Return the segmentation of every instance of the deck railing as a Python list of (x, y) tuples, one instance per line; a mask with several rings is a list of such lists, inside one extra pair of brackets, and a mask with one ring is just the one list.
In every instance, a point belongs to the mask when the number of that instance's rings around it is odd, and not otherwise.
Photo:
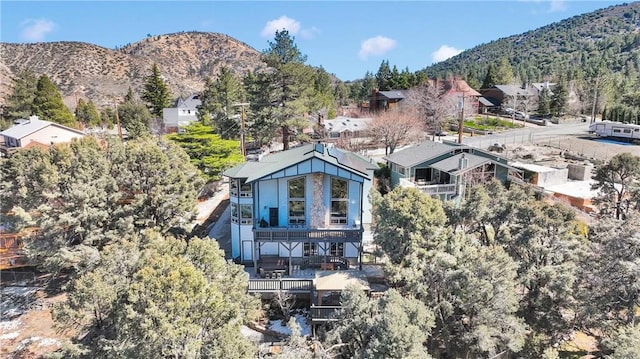
[(312, 322), (316, 323), (320, 322), (333, 321), (337, 320), (335, 316), (338, 310), (342, 308), (341, 306), (317, 306), (313, 305), (310, 307), (310, 311)]
[(285, 291), (293, 293), (309, 293), (312, 291), (313, 281), (305, 279), (289, 279), (284, 278), (280, 279), (249, 279), (248, 291), (251, 293), (276, 292), (281, 291)]
[(400, 185), (403, 187), (412, 187), (418, 189), (423, 192), (430, 195), (445, 194), (455, 194), (457, 189), (456, 188), (456, 184), (435, 184), (431, 182), (414, 181), (409, 179), (401, 178), (400, 181)]
[(294, 228), (277, 228), (260, 228), (254, 229), (254, 239), (258, 241), (296, 241), (319, 242), (360, 242), (362, 238), (362, 228), (346, 229), (316, 229)]

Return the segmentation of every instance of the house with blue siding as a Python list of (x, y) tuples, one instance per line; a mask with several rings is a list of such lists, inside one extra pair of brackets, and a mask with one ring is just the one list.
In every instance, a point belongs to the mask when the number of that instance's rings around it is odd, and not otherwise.
[(487, 182), (494, 177), (504, 183), (511, 179), (521, 179), (522, 170), (509, 165), (506, 158), (492, 152), (454, 142), (439, 142), (427, 140), (426, 141), (394, 153), (384, 158), (387, 162), (391, 171), (391, 184), (394, 188), (398, 186), (416, 188), (431, 196), (444, 200), (457, 200), (463, 196), (466, 186), (477, 183)]
[(378, 168), (377, 164), (357, 154), (323, 144), (309, 144), (266, 156), (255, 162), (242, 163), (224, 172), (229, 179), (229, 186), (231, 213), (231, 238), (232, 256), (244, 264), (252, 264), (261, 275), (270, 277), (274, 275), (283, 276), (291, 275), (295, 269), (315, 266), (320, 269), (347, 269), (361, 264), (363, 230), (371, 224), (372, 216), (368, 195), (372, 187), (374, 170)]

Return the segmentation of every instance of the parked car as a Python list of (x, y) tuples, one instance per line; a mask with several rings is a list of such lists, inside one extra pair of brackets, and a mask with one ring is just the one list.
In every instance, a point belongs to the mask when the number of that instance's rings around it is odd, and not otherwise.
[(519, 120), (525, 120), (527, 119), (527, 115), (525, 113), (518, 111), (516, 112), (515, 113), (515, 118)]

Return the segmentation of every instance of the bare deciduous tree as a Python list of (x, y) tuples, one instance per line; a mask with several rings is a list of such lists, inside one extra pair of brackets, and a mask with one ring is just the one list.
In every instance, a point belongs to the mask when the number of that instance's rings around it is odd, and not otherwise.
[(446, 92), (442, 83), (435, 85), (426, 83), (410, 89), (405, 98), (406, 103), (408, 107), (412, 108), (424, 124), (427, 131), (433, 134), (434, 138), (436, 133), (442, 130), (443, 125), (449, 118), (454, 117), (457, 112), (453, 98), (446, 96)]
[(385, 155), (393, 153), (398, 146), (407, 143), (417, 140), (422, 137), (423, 129), (423, 124), (419, 119), (415, 112), (406, 110), (402, 111), (398, 110), (390, 110), (384, 112), (378, 113), (371, 123), (369, 130), (374, 139), (385, 146)]
[(291, 311), (294, 305), (296, 300), (295, 296), (288, 292), (280, 290), (275, 293), (273, 300), (276, 305), (281, 312), (283, 319), (283, 323), (287, 323), (291, 317)]

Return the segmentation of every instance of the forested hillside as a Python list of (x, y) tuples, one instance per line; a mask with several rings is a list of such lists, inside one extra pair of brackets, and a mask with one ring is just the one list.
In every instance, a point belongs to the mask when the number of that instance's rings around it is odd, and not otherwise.
[(514, 74), (523, 82), (535, 82), (567, 73), (573, 79), (590, 76), (600, 65), (613, 72), (638, 79), (640, 64), (640, 1), (629, 4), (614, 6), (594, 12), (573, 17), (529, 32), (500, 39), (470, 49), (446, 61), (438, 63), (423, 70), (430, 77), (440, 76), (445, 77), (449, 74), (462, 74), (470, 83), (481, 84), (490, 63), (497, 63), (501, 58), (506, 57), (514, 70)]

